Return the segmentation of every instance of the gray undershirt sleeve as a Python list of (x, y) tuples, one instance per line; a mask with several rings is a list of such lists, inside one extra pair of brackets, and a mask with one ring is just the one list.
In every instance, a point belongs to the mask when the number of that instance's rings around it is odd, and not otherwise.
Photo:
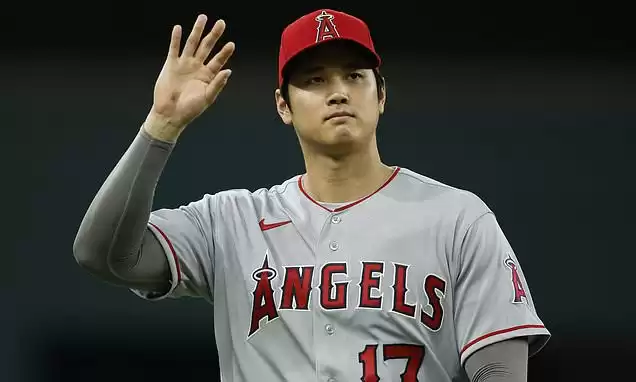
[(527, 376), (528, 344), (526, 338), (519, 338), (502, 341), (485, 347), (477, 351), (466, 360), (465, 365), (465, 369), (469, 377), (471, 382), (527, 382)]
[(73, 246), (74, 256), (79, 264), (93, 274), (108, 282), (131, 288), (159, 290), (169, 287), (170, 273), (166, 257), (162, 248), (147, 226), (152, 207), (155, 188), (174, 145), (152, 139), (142, 128), (120, 160), (104, 182), (91, 203), (80, 225)]

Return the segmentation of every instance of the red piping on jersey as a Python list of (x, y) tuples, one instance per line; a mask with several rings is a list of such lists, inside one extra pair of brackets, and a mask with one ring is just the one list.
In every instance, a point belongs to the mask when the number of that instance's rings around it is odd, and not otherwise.
[(481, 341), (493, 336), (519, 330), (536, 328), (534, 329), (545, 329), (545, 325), (533, 324), (527, 325), (522, 325), (500, 330), (495, 331), (481, 336), (471, 341), (464, 346), (461, 351), (460, 355), (462, 354), (472, 346)]
[(316, 201), (306, 192), (303, 186), (302, 179), (302, 174), (298, 179), (298, 185), (301, 192), (312, 202), (322, 208), (330, 212), (339, 212), (345, 210), (358, 204), (366, 200), (377, 193), (384, 188), (396, 177), (400, 170), (400, 167), (396, 167), (394, 171), (390, 177), (376, 190), (372, 193), (368, 195), (363, 198), (356, 201), (340, 207), (333, 210), (327, 208)]
[(176, 254), (176, 252), (171, 242), (167, 236), (159, 227), (154, 224), (150, 222), (149, 222), (162, 236), (168, 244), (175, 262), (177, 274), (177, 283), (181, 283), (181, 274), (179, 260)]

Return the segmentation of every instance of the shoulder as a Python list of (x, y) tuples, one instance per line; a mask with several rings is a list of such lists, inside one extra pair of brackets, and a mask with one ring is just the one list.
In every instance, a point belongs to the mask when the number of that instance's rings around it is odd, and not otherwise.
[(217, 209), (223, 210), (232, 209), (253, 208), (258, 209), (275, 207), (277, 205), (281, 205), (283, 200), (288, 194), (296, 192), (297, 185), (300, 175), (296, 175), (284, 181), (270, 186), (253, 189), (240, 188), (223, 190), (213, 194), (207, 194), (204, 196), (215, 204)]
[(489, 215), (495, 216), (493, 212), (482, 198), (472, 191), (447, 184), (407, 169), (403, 169), (397, 179), (396, 189), (399, 194), (394, 197), (404, 202), (404, 213), (411, 213), (416, 212), (424, 223), (426, 227), (430, 227), (443, 240), (449, 239), (449, 253), (456, 255), (471, 227), (483, 217)]
[(397, 198), (405, 202), (414, 202), (422, 206), (428, 211), (438, 214), (460, 218), (468, 220), (473, 220), (486, 213), (492, 212), (482, 198), (472, 191), (453, 186), (406, 168), (401, 168), (399, 173), (395, 180), (395, 187), (393, 188)]

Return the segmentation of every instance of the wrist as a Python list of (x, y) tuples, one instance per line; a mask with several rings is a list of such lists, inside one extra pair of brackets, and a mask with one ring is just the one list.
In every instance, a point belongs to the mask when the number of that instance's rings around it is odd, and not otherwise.
[(159, 115), (151, 111), (144, 122), (143, 127), (144, 131), (153, 139), (169, 143), (175, 143), (185, 127), (173, 124), (170, 120)]

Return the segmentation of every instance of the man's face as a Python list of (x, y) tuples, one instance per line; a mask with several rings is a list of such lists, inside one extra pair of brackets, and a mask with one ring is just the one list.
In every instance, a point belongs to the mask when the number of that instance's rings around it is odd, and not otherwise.
[(346, 150), (367, 142), (374, 136), (379, 117), (384, 108), (384, 91), (379, 99), (373, 71), (364, 56), (349, 46), (334, 42), (329, 42), (314, 48), (299, 59), (289, 77), (289, 106), (284, 101), (277, 90), (277, 101), (279, 114), (286, 124), (293, 124), (297, 132), (302, 144), (309, 144), (331, 152)]

